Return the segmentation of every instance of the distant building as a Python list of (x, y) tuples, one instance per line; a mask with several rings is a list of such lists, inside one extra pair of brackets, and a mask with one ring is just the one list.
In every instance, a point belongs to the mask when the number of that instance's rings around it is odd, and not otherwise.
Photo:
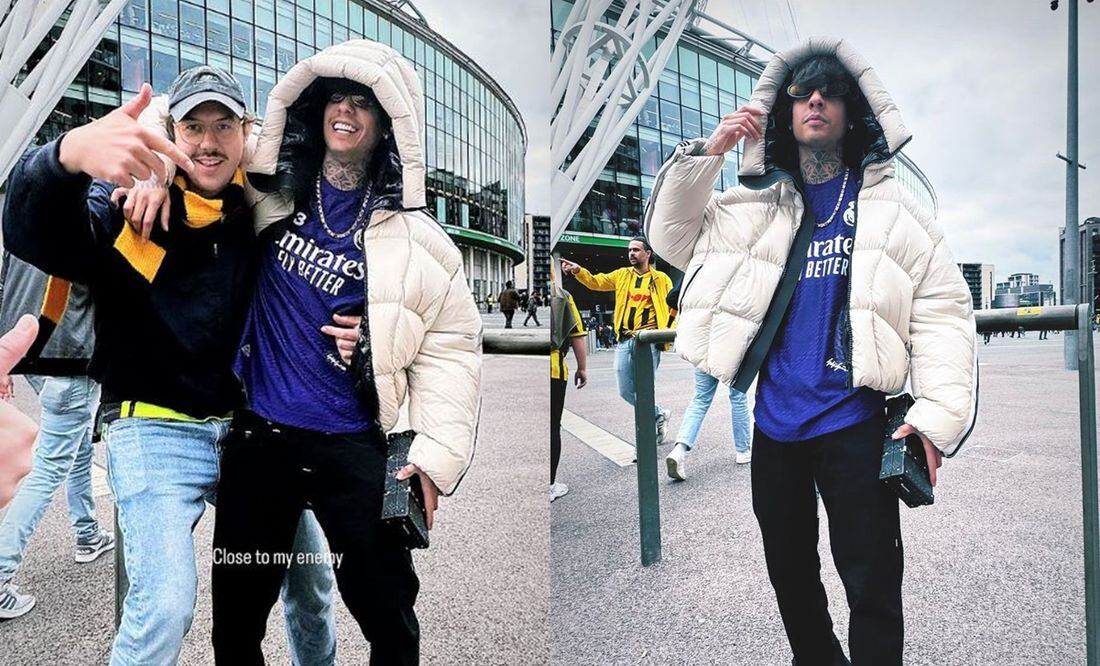
[(1057, 297), (1053, 285), (1041, 283), (1038, 275), (1030, 273), (1016, 273), (1009, 276), (1008, 281), (997, 283), (993, 301), (993, 308), (1014, 307), (1030, 307), (1052, 305), (1057, 303)]
[(524, 221), (524, 240), (525, 260), (515, 266), (515, 282), (517, 289), (530, 289), (545, 294), (549, 294), (550, 270), (551, 255), (550, 250), (550, 217), (527, 214)]
[[(1080, 227), (1081, 277), (1077, 299), (1077, 303), (1088, 302), (1090, 293), (1094, 311), (1100, 302), (1100, 280), (1096, 279), (1100, 256), (1100, 217), (1091, 217), (1086, 219)], [(1060, 275), (1064, 275), (1064, 248), (1065, 230), (1063, 226), (1060, 230)], [(1063, 285), (1063, 298), (1065, 294), (1065, 285)]]
[(959, 267), (971, 291), (974, 310), (991, 309), (995, 293), (994, 278), (994, 265), (979, 263), (959, 263)]

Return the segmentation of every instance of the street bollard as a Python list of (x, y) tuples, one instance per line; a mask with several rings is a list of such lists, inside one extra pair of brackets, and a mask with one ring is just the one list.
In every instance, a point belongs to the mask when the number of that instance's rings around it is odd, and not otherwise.
[[(1077, 331), (1080, 430), (1081, 434), (1082, 491), (1085, 577), (1087, 666), (1100, 666), (1100, 511), (1098, 493), (1095, 369), (1094, 348), (1089, 304), (995, 309), (975, 312), (977, 333), (1024, 330), (1044, 330)], [(636, 396), (635, 419), (641, 559), (643, 567), (661, 560), (660, 518), (656, 452), (656, 433), (653, 421), (655, 407), (654, 370), (649, 345), (673, 342), (676, 336), (675, 329), (640, 331), (635, 337), (633, 353)]]

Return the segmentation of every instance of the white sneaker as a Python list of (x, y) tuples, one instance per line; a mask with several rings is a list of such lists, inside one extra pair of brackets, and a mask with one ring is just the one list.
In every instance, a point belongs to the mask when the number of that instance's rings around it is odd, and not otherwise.
[(16, 585), (9, 583), (0, 586), (0, 619), (11, 619), (19, 617), (30, 611), (34, 606), (36, 601), (34, 596), (26, 594), (20, 594)]
[(663, 409), (656, 421), (656, 428), (657, 446), (664, 445), (669, 443), (668, 431), (668, 427), (671, 416), (671, 411), (667, 409)]
[(88, 563), (93, 561), (105, 552), (115, 549), (116, 541), (113, 533), (106, 530), (100, 529), (98, 533), (89, 539), (77, 541), (75, 549), (75, 559), (77, 563)]
[(550, 503), (551, 502), (565, 495), (569, 492), (569, 488), (565, 483), (557, 482), (550, 485), (549, 492)]
[(668, 476), (672, 479), (682, 481), (686, 480), (686, 455), (688, 450), (683, 443), (677, 443), (666, 458), (666, 463)]
[(752, 458), (751, 449), (749, 451), (741, 452), (736, 452), (735, 459), (736, 464), (746, 464), (751, 462)]

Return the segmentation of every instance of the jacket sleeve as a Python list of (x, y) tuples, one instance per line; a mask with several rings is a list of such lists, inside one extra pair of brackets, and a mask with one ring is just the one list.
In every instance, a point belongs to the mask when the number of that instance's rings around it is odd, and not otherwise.
[(472, 460), (480, 411), (481, 353), (482, 324), (479, 312), (468, 287), (463, 269), (459, 267), (451, 277), (448, 291), (440, 311), (428, 328), (421, 346), (407, 372), (409, 383), (409, 416), (411, 427), (417, 432), (408, 459), (428, 475), (444, 495), (451, 495), (457, 488)]
[(910, 319), (910, 385), (915, 402), (907, 414), (906, 422), (928, 437), (934, 445), (949, 456), (953, 455), (972, 430), (976, 416), (978, 381), (976, 326), (972, 308), (972, 296), (941, 235), (935, 245), (927, 270), (915, 290)]
[(620, 269), (609, 273), (605, 273), (593, 274), (582, 266), (579, 271), (575, 276), (578, 281), (584, 286), (591, 290), (598, 291), (614, 291), (616, 288), (616, 275)]
[(4, 245), (11, 253), (47, 273), (75, 282), (87, 282), (92, 276), (98, 245), (106, 239), (112, 226), (113, 213), (109, 199), (111, 190), (105, 183), (93, 182), (84, 174), (70, 175), (59, 163), (59, 148), (62, 137), (43, 146), (31, 149), (22, 156), (14, 168), (9, 179), (3, 219)]
[(705, 220), (714, 210), (714, 186), (723, 166), (724, 156), (706, 156), (701, 154), (703, 139), (679, 143), (673, 154), (658, 172), (645, 215), (644, 229), (646, 237), (658, 256), (682, 270), (689, 264), (697, 240), (703, 232)]

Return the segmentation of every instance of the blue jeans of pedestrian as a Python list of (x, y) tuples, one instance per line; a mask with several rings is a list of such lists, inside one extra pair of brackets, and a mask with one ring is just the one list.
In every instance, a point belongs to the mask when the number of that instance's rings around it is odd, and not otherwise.
[[(677, 443), (683, 443), (688, 450), (693, 449), (702, 421), (710, 407), (719, 383), (717, 379), (697, 368), (694, 375), (695, 381), (695, 390), (693, 400), (685, 411), (676, 439)], [(729, 397), (731, 409), (733, 442), (737, 452), (748, 452), (751, 448), (749, 414), (746, 395), (730, 386)]]
[[(214, 502), (220, 466), (220, 446), (230, 427), (228, 418), (191, 422), (141, 418), (120, 418), (106, 426), (108, 477), (116, 501), (129, 585), (123, 605), (123, 617), (112, 648), (111, 666), (177, 663), (183, 639), (192, 623), (197, 593), (197, 569), (193, 530), (204, 513), (206, 501)], [(296, 664), (332, 664), (335, 659), (335, 632), (331, 593), (334, 583), (331, 568), (291, 566), (284, 581), (284, 596), (297, 598), (286, 609), (293, 618), (286, 623)], [(320, 532), (316, 525), (301, 530), (298, 541), (307, 551), (320, 550), (325, 546), (315, 541)], [(301, 522), (315, 521), (307, 511)]]
[(93, 420), (98, 407), (100, 391), (98, 384), (87, 377), (27, 377), (38, 393), (41, 406), (40, 429), (35, 448), (32, 471), (24, 480), (9, 506), (0, 528), (0, 583), (10, 580), (16, 573), (21, 563), (26, 546), (59, 486), (67, 480), (67, 498), (70, 520), (77, 539), (95, 537), (99, 527), (95, 517), (91, 478)]
[[(618, 390), (621, 397), (633, 407), (636, 403), (636, 389), (634, 379), (634, 365), (633, 356), (636, 340), (632, 337), (618, 343), (615, 352), (615, 367), (617, 375)], [(650, 345), (653, 361), (654, 374), (659, 365), (661, 352), (656, 345)], [(661, 413), (660, 407), (655, 404), (655, 417), (660, 417)]]

